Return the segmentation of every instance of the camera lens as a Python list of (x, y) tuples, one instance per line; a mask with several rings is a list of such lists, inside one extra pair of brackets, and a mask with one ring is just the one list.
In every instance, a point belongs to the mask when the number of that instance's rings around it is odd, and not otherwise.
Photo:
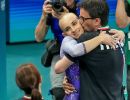
[(63, 4), (60, 2), (54, 2), (52, 6), (53, 6), (53, 9), (57, 12), (63, 12)]

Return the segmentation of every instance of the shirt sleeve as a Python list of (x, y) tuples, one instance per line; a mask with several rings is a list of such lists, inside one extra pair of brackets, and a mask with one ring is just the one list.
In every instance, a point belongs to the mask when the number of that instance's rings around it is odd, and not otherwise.
[(84, 55), (86, 52), (85, 48), (83, 43), (77, 43), (77, 41), (71, 37), (69, 36), (67, 36), (63, 39), (61, 49), (61, 54), (60, 52), (62, 58), (65, 53), (70, 55), (72, 57), (76, 57)]
[(73, 57), (66, 53), (65, 52), (65, 56), (71, 61), (76, 63), (78, 59), (78, 57)]

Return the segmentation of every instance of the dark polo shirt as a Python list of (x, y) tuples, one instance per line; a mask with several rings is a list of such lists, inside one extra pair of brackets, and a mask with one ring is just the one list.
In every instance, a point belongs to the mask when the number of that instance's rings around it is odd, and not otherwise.
[[(79, 60), (80, 72), (80, 93), (80, 100), (123, 100), (122, 86), (123, 64), (124, 66), (123, 57), (120, 47), (119, 47), (115, 50), (111, 49), (111, 47), (107, 48), (109, 47), (105, 45), (99, 45), (97, 48), (92, 51), (91, 52), (79, 57), (73, 58), (70, 56), (66, 54), (66, 55), (70, 60), (74, 61), (78, 59)], [(88, 32), (84, 34), (76, 41), (81, 42), (82, 42), (90, 39), (98, 35), (100, 33), (98, 32)]]

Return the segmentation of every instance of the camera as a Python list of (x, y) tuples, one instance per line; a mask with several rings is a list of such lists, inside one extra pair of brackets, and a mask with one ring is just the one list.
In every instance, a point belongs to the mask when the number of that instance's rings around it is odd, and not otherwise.
[(63, 4), (63, 1), (59, 0), (50, 0), (52, 1), (48, 2), (48, 4), (51, 4), (54, 11), (59, 12), (63, 12), (64, 11), (63, 6), (64, 2)]

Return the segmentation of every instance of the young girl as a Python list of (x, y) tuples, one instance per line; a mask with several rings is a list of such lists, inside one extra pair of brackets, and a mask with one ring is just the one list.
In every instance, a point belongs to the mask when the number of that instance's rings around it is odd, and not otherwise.
[(42, 99), (41, 90), (41, 79), (40, 74), (36, 68), (35, 65), (31, 64), (23, 64), (21, 65), (20, 66), (16, 71), (16, 82), (19, 88), (24, 91), (25, 95), (20, 99), (18, 100), (44, 100)]

